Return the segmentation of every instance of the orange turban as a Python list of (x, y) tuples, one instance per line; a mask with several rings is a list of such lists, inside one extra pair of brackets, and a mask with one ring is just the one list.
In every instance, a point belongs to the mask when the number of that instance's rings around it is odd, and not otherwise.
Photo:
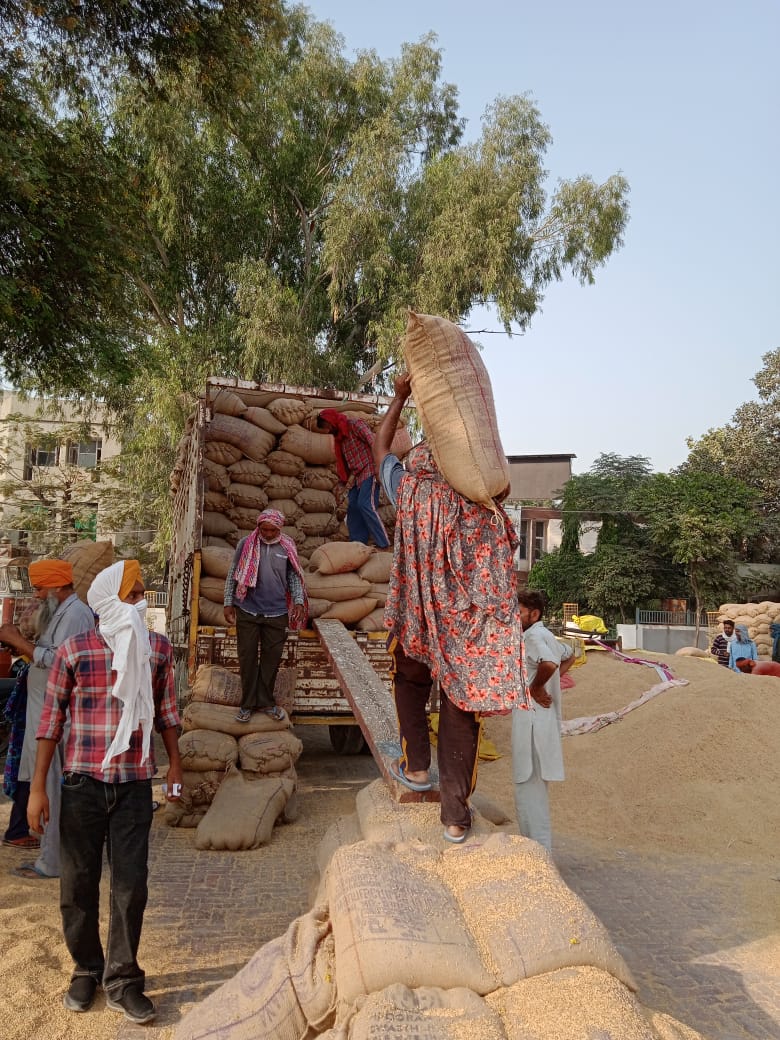
[(28, 570), (30, 581), (33, 586), (39, 588), (58, 588), (73, 585), (73, 571), (71, 563), (63, 560), (45, 559), (30, 563)]
[(128, 596), (136, 582), (141, 579), (141, 571), (139, 562), (136, 560), (125, 560), (124, 565), (123, 576), (121, 581), (118, 595), (120, 600), (124, 600)]

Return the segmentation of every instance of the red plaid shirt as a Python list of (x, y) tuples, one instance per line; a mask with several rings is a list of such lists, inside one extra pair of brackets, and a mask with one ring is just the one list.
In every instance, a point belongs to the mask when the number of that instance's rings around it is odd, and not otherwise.
[(349, 432), (341, 439), (341, 448), (345, 464), (350, 473), (354, 475), (356, 486), (366, 479), (374, 475), (374, 466), (372, 448), (374, 436), (369, 426), (361, 419), (349, 418)]
[[(156, 769), (152, 745), (149, 758), (141, 765), (142, 736), (140, 727), (130, 738), (130, 748), (112, 759), (104, 772), (101, 763), (119, 725), (122, 712), (122, 703), (112, 695), (112, 653), (97, 629), (69, 638), (59, 647), (49, 674), (42, 717), (36, 735), (37, 739), (61, 740), (68, 711), (70, 715), (70, 727), (64, 751), (64, 770), (88, 775), (107, 783), (120, 783), (148, 779), (155, 775)], [(176, 706), (172, 646), (166, 637), (150, 631), (152, 684), (155, 709), (154, 725), (158, 732), (179, 725), (179, 718)]]

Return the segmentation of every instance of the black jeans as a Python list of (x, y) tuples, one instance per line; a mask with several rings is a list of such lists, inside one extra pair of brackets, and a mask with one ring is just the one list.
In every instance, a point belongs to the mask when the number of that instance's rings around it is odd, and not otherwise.
[(29, 836), (29, 830), (27, 822), (27, 804), (29, 799), (30, 781), (17, 781), (12, 804), (8, 828), (4, 835), (4, 840), (15, 840)]
[(288, 615), (269, 617), (251, 614), (236, 607), (236, 620), (237, 649), (242, 690), (241, 708), (252, 711), (271, 708), (275, 705), (274, 690), (277, 675), (282, 658), (287, 635)]
[[(119, 999), (130, 984), (143, 988), (145, 977), (136, 960), (147, 899), (148, 845), (153, 812), (150, 780), (111, 784), (80, 774), (66, 772), (63, 783), (60, 828), (61, 856), (60, 902), (65, 942), (75, 963), (75, 974), (92, 974), (113, 999)], [(99, 929), (99, 893), (104, 845), (107, 853), (110, 873), (110, 902), (107, 948), (104, 956)]]

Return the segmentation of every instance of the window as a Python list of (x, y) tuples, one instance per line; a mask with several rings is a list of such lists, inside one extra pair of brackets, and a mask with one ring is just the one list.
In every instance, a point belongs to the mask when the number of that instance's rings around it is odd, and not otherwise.
[(58, 446), (54, 444), (43, 447), (39, 447), (27, 444), (25, 451), (25, 461), (23, 471), (23, 480), (31, 480), (33, 475), (33, 469), (39, 467), (52, 467), (58, 465)]
[(530, 522), (524, 519), (516, 528), (519, 539), (519, 547), (517, 553), (517, 559), (523, 561), (528, 561), (528, 530)]
[(102, 440), (97, 439), (86, 442), (76, 444), (70, 443), (67, 446), (67, 460), (68, 464), (78, 466), (82, 468), (92, 469), (96, 467), (101, 457)]
[(545, 553), (545, 545), (546, 525), (545, 521), (534, 521), (533, 526), (534, 530), (533, 541), (533, 563), (536, 563)]

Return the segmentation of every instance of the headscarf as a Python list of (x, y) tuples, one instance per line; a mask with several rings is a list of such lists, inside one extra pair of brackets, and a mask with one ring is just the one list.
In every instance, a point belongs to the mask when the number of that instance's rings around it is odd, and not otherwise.
[[(295, 572), (301, 580), (304, 591), (304, 603), (306, 610), (303, 621), (289, 627), (298, 629), (305, 623), (308, 612), (308, 601), (306, 593), (305, 579), (298, 558), (295, 542), (280, 531), (285, 523), (285, 517), (280, 511), (270, 508), (260, 513), (257, 518), (255, 530), (245, 540), (234, 574), (236, 585), (235, 595), (241, 602), (245, 599), (249, 588), (257, 585), (259, 578), (260, 553), (262, 544), (278, 544), (283, 548)], [(260, 534), (259, 527), (261, 523), (272, 524), (279, 532), (278, 538), (271, 543), (266, 543)], [(289, 588), (286, 592), (288, 613), (290, 613), (293, 605)]]
[[(101, 764), (101, 769), (106, 770), (111, 759), (129, 749), (131, 736), (142, 727), (142, 764), (149, 756), (154, 710), (150, 663), (151, 649), (149, 633), (135, 607), (122, 601), (120, 594), (124, 587), (127, 595), (140, 574), (140, 567), (137, 561), (120, 561), (99, 572), (90, 586), (87, 595), (88, 604), (98, 616), (98, 630), (112, 652), (111, 667), (116, 676), (111, 692), (122, 704), (122, 714), (118, 728)], [(135, 575), (128, 587), (127, 582), (130, 575)]]
[(73, 571), (72, 564), (68, 561), (52, 559), (44, 559), (29, 564), (28, 569), (29, 578), (32, 585), (41, 588), (58, 588), (73, 585)]
[(735, 638), (738, 643), (747, 643), (751, 641), (750, 639), (748, 627), (742, 623), (735, 626)]
[(421, 443), (408, 456), (399, 487), (393, 564), (384, 622), (395, 633), (407, 655), (426, 664), (450, 700), (462, 710), (493, 713), (528, 707), (522, 630), (517, 607), (513, 556), (519, 542), (508, 516), (498, 503), (492, 510), (463, 498), (448, 484), (437, 469), (429, 447)]
[(344, 438), (348, 435), (350, 422), (346, 415), (333, 409), (325, 409), (318, 413), (319, 417), (334, 428), (334, 452), (338, 477), (342, 483), (347, 483), (350, 475), (344, 458), (342, 445)]

